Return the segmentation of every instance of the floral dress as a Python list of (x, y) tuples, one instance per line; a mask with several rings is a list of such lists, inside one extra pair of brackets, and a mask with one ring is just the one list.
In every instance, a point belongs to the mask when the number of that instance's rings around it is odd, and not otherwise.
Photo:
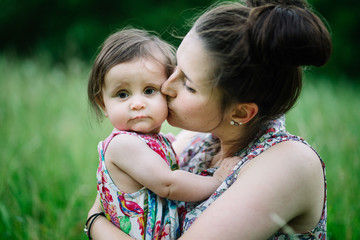
[(145, 142), (148, 146), (162, 157), (172, 170), (178, 169), (177, 159), (170, 142), (163, 134), (140, 134), (132, 132), (120, 131), (115, 131), (104, 141), (99, 143), (98, 148), (100, 158), (97, 173), (97, 188), (100, 198), (101, 203), (107, 218), (124, 232), (137, 239), (144, 239), (148, 240), (159, 239), (163, 240), (176, 239), (181, 233), (177, 208), (179, 202), (159, 197), (149, 189), (144, 187), (138, 191), (133, 193), (127, 193), (120, 190), (114, 183), (106, 167), (104, 158), (106, 150), (111, 140), (119, 134), (126, 134), (136, 136)]
[[(285, 129), (285, 118), (284, 116), (274, 121), (270, 121), (262, 132), (265, 133), (245, 149), (240, 150), (235, 154), (241, 158), (240, 162), (234, 167), (233, 172), (207, 200), (203, 202), (191, 203), (186, 203), (185, 206), (186, 215), (183, 224), (183, 231), (186, 231), (201, 213), (225, 191), (234, 183), (241, 169), (246, 163), (272, 146), (281, 142), (288, 141), (299, 141), (309, 146), (309, 144), (302, 138), (289, 134)], [(180, 157), (182, 164), (181, 168), (190, 172), (202, 175), (212, 175), (216, 169), (214, 168), (208, 168), (212, 158), (218, 151), (220, 146), (219, 140), (211, 134), (199, 134), (185, 150)], [(325, 166), (324, 162), (320, 159), (323, 167), (325, 187), (325, 197), (324, 206), (321, 218), (315, 228), (308, 232), (300, 234), (288, 234), (278, 231), (271, 237), (268, 239), (275, 240), (300, 239), (304, 240), (313, 239), (326, 239), (326, 226), (327, 218), (326, 195), (326, 187)]]

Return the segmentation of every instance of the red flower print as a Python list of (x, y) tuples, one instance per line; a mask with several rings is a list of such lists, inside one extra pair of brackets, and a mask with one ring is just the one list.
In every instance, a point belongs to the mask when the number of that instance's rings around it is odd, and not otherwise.
[(165, 161), (166, 157), (159, 144), (153, 141), (149, 141), (151, 142), (148, 142), (149, 147), (155, 151), (157, 153), (158, 153)]
[(113, 199), (110, 193), (109, 189), (103, 186), (102, 189), (102, 191), (105, 196), (106, 201), (109, 202), (113, 202)]

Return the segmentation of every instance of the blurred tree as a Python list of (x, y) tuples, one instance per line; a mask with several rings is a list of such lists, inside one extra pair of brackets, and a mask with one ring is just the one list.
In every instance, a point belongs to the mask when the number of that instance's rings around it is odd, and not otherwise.
[(57, 60), (64, 60), (68, 57), (75, 56), (87, 59), (92, 57), (98, 47), (108, 35), (118, 29), (128, 25), (158, 32), (166, 39), (177, 45), (178, 41), (170, 36), (173, 29), (179, 29), (181, 35), (186, 32), (181, 30), (184, 22), (196, 12), (193, 8), (207, 6), (210, 2), (206, 0), (165, 1), (161, 0), (134, 0), (130, 1), (118, 0), (105, 0), (101, 1), (89, 0), (32, 0), (28, 1), (20, 0), (0, 0), (0, 28), (2, 35), (0, 39), (0, 51), (10, 49), (21, 56), (35, 53), (39, 51), (45, 51), (49, 53)]
[[(130, 1), (120, 0), (105, 0), (101, 1), (87, 0), (0, 0), (0, 29), (1, 33), (0, 44), (0, 51), (11, 51), (20, 56), (31, 55), (40, 52), (47, 53), (56, 61), (66, 61), (67, 58), (75, 56), (88, 61), (94, 56), (99, 46), (108, 35), (118, 29), (128, 25), (158, 32), (165, 39), (177, 46), (180, 41), (172, 36), (174, 30), (178, 36), (184, 35), (188, 29), (184, 24), (190, 19), (201, 9), (205, 8), (216, 0), (186, 0), (176, 1), (154, 0), (134, 0)], [(334, 46), (332, 59), (326, 67), (313, 71), (335, 75), (343, 75), (354, 78), (359, 77), (357, 54), (359, 56), (359, 36), (358, 32), (360, 23), (356, 18), (359, 7), (359, 2), (355, 0), (350, 0), (346, 2), (335, 2), (330, 5), (328, 0), (308, 0), (328, 22), (332, 31)]]
[(358, 70), (360, 63), (358, 57), (360, 54), (360, 33), (359, 35), (360, 27), (360, 22), (357, 18), (360, 10), (360, 2), (356, 0), (338, 1), (330, 2), (327, 0), (308, 0), (312, 5), (327, 21), (332, 34), (333, 44), (333, 53), (330, 61), (328, 65), (324, 67), (321, 71), (332, 75), (343, 76), (356, 80), (360, 80), (360, 73)]

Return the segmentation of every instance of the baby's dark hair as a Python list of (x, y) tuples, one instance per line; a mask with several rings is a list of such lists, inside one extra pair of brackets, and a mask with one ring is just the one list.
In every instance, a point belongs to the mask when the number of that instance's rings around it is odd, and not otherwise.
[(325, 25), (319, 17), (313, 13), (306, 2), (302, 0), (249, 0), (244, 4), (237, 2), (226, 2), (212, 7), (198, 18), (193, 27), (194, 31), (200, 38), (206, 51), (210, 54), (215, 65), (214, 78), (212, 84), (222, 92), (222, 106), (224, 111), (234, 103), (245, 103), (249, 102), (256, 103), (259, 108), (258, 114), (248, 123), (247, 132), (244, 137), (240, 139), (232, 151), (248, 145), (257, 135), (266, 122), (278, 118), (292, 108), (299, 96), (302, 86), (302, 66), (308, 65), (321, 66), (327, 63), (330, 57), (332, 49), (331, 37)]
[(103, 91), (104, 79), (109, 70), (118, 64), (135, 60), (142, 58), (145, 58), (157, 61), (163, 65), (166, 71), (167, 76), (169, 77), (173, 71), (176, 63), (175, 54), (175, 48), (171, 45), (163, 40), (154, 33), (139, 29), (125, 28), (109, 36), (104, 42), (101, 47), (101, 49), (95, 60), (89, 77), (88, 86), (88, 99), (91, 106), (98, 118), (101, 119), (102, 115), (101, 107), (103, 103)]

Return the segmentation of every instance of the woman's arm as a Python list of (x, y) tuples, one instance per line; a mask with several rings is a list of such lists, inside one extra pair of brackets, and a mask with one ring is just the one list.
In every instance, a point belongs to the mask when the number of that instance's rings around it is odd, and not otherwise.
[[(141, 185), (147, 187), (159, 196), (175, 200), (184, 201), (199, 201), (205, 199), (210, 196), (225, 179), (218, 175), (215, 177), (209, 177), (196, 175), (185, 171), (180, 170), (172, 171), (163, 159), (158, 154), (148, 147), (146, 143), (135, 136), (127, 135), (117, 135), (110, 143), (106, 152), (105, 158), (107, 163), (112, 163), (117, 167), (118, 171), (125, 173)], [(115, 173), (109, 171), (111, 176)], [(121, 185), (117, 187), (121, 189)]]
[(267, 239), (287, 223), (296, 232), (303, 232), (311, 230), (320, 219), (324, 201), (324, 183), (322, 167), (316, 154), (305, 145), (297, 142), (284, 142), (272, 147), (257, 157), (251, 160), (241, 171), (235, 183), (206, 209), (180, 239), (224, 239), (228, 240), (233, 239)]
[[(90, 235), (92, 239), (97, 240), (121, 240), (133, 240), (133, 238), (132, 238), (123, 232), (103, 216), (98, 216), (91, 226), (91, 230)], [(100, 205), (99, 199), (98, 195), (94, 203), (88, 214), (89, 218), (92, 214), (102, 212), (102, 209)]]

